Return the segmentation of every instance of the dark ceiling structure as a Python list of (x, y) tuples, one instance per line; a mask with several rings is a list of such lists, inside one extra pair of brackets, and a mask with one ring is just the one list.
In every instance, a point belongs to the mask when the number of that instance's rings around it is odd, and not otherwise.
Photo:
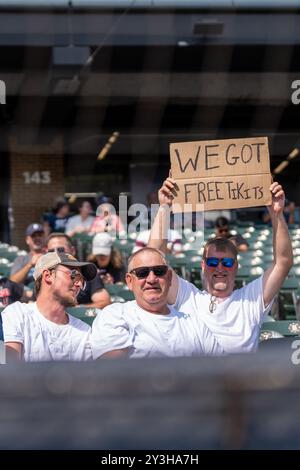
[[(169, 143), (179, 141), (268, 135), (270, 143), (272, 170), (300, 143), (300, 106), (292, 102), (292, 83), (300, 78), (300, 1), (273, 2), (219, 1), (214, 2), (126, 1), (56, 1), (48, 2), (0, 2), (0, 79), (6, 83), (6, 105), (0, 107), (2, 138), (0, 142), (1, 152), (7, 152), (7, 142), (12, 135), (19, 143), (50, 143), (58, 134), (63, 137), (67, 174), (78, 175), (90, 172), (116, 173), (129, 171), (127, 166), (156, 161), (167, 172)], [(294, 159), (279, 176), (288, 182), (288, 196), (300, 203), (299, 183), (300, 157)], [(114, 131), (120, 134), (104, 160), (98, 161), (96, 157)]]

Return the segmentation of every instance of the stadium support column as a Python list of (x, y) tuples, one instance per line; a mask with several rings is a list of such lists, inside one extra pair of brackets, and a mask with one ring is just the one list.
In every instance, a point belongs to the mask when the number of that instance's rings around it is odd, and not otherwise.
[(10, 194), (13, 226), (11, 228), (11, 243), (24, 248), (24, 235), (26, 227), (29, 223), (41, 221), (42, 214), (54, 205), (55, 199), (63, 196), (65, 191), (64, 180), (63, 142), (61, 138), (57, 138), (51, 143), (47, 145), (35, 145), (21, 144), (13, 138), (9, 141), (10, 153), (10, 172), (11, 176), (10, 185)]

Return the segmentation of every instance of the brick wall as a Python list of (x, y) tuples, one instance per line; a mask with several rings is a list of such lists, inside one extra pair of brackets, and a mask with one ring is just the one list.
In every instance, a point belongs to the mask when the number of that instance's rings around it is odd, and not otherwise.
[(62, 145), (61, 141), (56, 141), (51, 145), (45, 146), (33, 145), (35, 146), (19, 145), (14, 141), (10, 141), (10, 147), (11, 185), (10, 189), (11, 197), (11, 204), (13, 211), (14, 226), (11, 235), (11, 242), (21, 248), (25, 248), (25, 232), (26, 226), (30, 223), (40, 221), (42, 213), (50, 207), (52, 207), (56, 198), (64, 195), (65, 190), (64, 185), (64, 171)]

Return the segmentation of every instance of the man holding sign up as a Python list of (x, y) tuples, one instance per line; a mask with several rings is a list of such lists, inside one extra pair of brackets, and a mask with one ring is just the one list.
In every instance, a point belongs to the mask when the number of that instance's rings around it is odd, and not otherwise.
[[(235, 277), (238, 267), (236, 246), (229, 240), (218, 237), (208, 241), (205, 245), (201, 264), (204, 290), (200, 291), (192, 284), (181, 278), (173, 271), (171, 287), (168, 296), (168, 303), (174, 305), (177, 310), (187, 315), (197, 314), (199, 326), (204, 323), (211, 332), (225, 353), (246, 352), (254, 351), (258, 345), (260, 326), (264, 316), (269, 310), (274, 299), (292, 266), (293, 258), (291, 242), (283, 213), (285, 198), (283, 189), (277, 182), (271, 183), (271, 176), (269, 172), (269, 158), (266, 138), (258, 139), (238, 139), (234, 141), (223, 141), (171, 144), (172, 178), (168, 177), (158, 192), (160, 207), (151, 232), (149, 246), (165, 251), (165, 234), (168, 227), (170, 207), (177, 212), (184, 210), (195, 210), (202, 203), (202, 209), (212, 209), (240, 207), (246, 207), (250, 205), (261, 205), (261, 200), (268, 206), (273, 228), (273, 247), (274, 261), (262, 276), (240, 289), (234, 290)], [(202, 192), (196, 189), (192, 198), (187, 193), (187, 185), (201, 186)], [(235, 166), (231, 176), (229, 170), (230, 165)], [(185, 144), (188, 148), (188, 153), (183, 152)]]

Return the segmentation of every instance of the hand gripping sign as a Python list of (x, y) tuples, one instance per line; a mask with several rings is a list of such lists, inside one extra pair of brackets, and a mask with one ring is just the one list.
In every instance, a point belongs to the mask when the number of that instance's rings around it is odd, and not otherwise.
[(271, 194), (269, 188), (272, 181), (267, 137), (253, 138), (170, 143), (170, 152), (172, 176), (176, 181), (178, 186), (178, 192), (173, 202), (173, 211), (177, 212), (239, 208), (269, 205), (271, 204)]

